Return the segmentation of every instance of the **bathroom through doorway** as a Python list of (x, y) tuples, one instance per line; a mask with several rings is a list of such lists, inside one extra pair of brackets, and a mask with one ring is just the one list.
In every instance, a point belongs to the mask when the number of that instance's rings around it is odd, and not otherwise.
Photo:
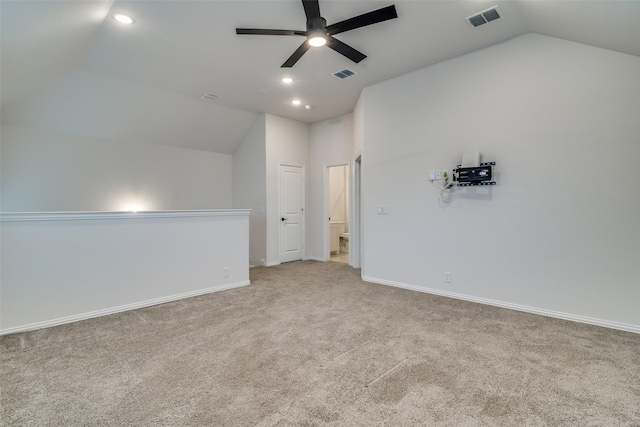
[(327, 220), (325, 230), (325, 249), (326, 259), (334, 262), (349, 263), (349, 163), (326, 166), (326, 170), (325, 188), (329, 191), (325, 191), (325, 212)]

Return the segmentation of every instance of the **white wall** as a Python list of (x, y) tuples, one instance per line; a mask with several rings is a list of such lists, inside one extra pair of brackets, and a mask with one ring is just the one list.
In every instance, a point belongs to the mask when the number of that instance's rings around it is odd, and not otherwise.
[(310, 193), (307, 199), (308, 212), (307, 249), (307, 256), (314, 259), (323, 260), (325, 256), (324, 249), (325, 233), (328, 233), (326, 216), (324, 212), (324, 199), (325, 195), (324, 184), (324, 172), (325, 166), (341, 163), (346, 163), (353, 159), (353, 114), (348, 114), (310, 125), (310, 157), (308, 174), (309, 178)]
[(347, 226), (347, 203), (348, 191), (347, 187), (348, 181), (347, 182), (348, 175), (347, 174), (348, 166), (335, 166), (329, 168), (329, 190), (330, 194), (329, 201), (329, 218), (333, 221), (343, 221)]
[(138, 213), (0, 214), (1, 239), (0, 334), (44, 327), (155, 304), (249, 284), (248, 243), (248, 212), (224, 210)]
[(266, 260), (266, 138), (265, 115), (263, 113), (257, 120), (234, 155), (233, 160), (233, 208), (252, 209), (250, 220), (250, 262), (251, 266), (264, 265)]
[[(303, 166), (308, 170), (309, 154), (309, 126), (310, 125), (270, 114), (266, 114), (266, 181), (267, 197), (266, 201), (267, 223), (266, 237), (267, 241), (267, 265), (273, 265), (279, 263), (278, 242), (278, 235), (280, 224), (278, 205), (278, 171), (280, 163), (298, 166)], [(305, 178), (305, 190), (307, 197), (309, 194), (309, 180)], [(306, 229), (310, 228), (305, 218)]]
[(232, 207), (232, 177), (233, 159), (231, 155), (133, 142), (117, 142), (15, 126), (1, 125), (1, 209), (6, 212), (65, 211), (118, 211), (128, 204), (139, 204), (145, 210), (221, 209)]
[[(637, 176), (640, 153), (640, 58), (534, 34), (530, 34), (366, 88), (363, 93), (364, 141), (363, 183), (365, 232), (363, 276), (368, 280), (482, 301), (640, 332), (640, 194)], [(439, 205), (436, 192), (428, 182), (428, 169), (453, 168), (468, 149), (483, 152), (485, 160), (496, 161), (497, 184), (494, 188), (456, 190), (450, 205)], [(389, 215), (376, 215), (377, 205), (389, 205)], [(452, 284), (443, 283), (443, 272), (452, 272)]]
[(352, 148), (354, 156), (363, 151), (364, 143), (364, 97), (365, 93), (363, 91), (358, 99), (358, 100), (354, 109), (353, 116), (353, 139)]
[(179, 95), (165, 90), (78, 69), (63, 76), (27, 96), (5, 103), (3, 98), (1, 116), (2, 124), (43, 129), (62, 134), (77, 135), (111, 141), (148, 143), (215, 152), (232, 155), (236, 150), (256, 118), (257, 114), (226, 108), (211, 102)]

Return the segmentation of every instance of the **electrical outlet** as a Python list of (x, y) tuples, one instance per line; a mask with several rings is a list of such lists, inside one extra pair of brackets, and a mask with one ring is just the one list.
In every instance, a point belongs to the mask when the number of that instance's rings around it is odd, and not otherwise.
[(388, 213), (388, 205), (378, 205), (377, 215), (387, 215)]
[(436, 171), (434, 170), (430, 170), (429, 173), (429, 180), (432, 181), (436, 180)]
[(441, 170), (437, 170), (435, 171), (436, 179), (437, 180), (443, 179), (442, 178), (442, 172)]
[(451, 273), (449, 272), (444, 272), (444, 282), (447, 283), (451, 283)]
[(223, 278), (229, 278), (230, 276), (230, 271), (229, 267), (225, 267), (223, 270)]

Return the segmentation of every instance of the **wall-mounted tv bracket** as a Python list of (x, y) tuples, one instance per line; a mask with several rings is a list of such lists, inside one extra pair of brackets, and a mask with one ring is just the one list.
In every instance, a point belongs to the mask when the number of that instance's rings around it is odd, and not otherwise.
[(457, 186), (461, 187), (465, 186), (494, 185), (497, 183), (492, 180), (492, 168), (495, 164), (495, 162), (485, 162), (476, 167), (462, 167), (459, 165), (453, 171), (453, 180)]

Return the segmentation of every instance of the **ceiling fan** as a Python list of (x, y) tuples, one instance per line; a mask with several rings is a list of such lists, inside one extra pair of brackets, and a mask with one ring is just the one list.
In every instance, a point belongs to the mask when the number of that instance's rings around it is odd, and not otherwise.
[(310, 47), (316, 47), (325, 45), (348, 58), (358, 64), (367, 56), (357, 50), (335, 38), (333, 36), (340, 33), (392, 19), (398, 18), (395, 6), (389, 6), (348, 19), (328, 26), (326, 21), (320, 14), (319, 4), (318, 0), (302, 0), (306, 18), (306, 31), (274, 29), (260, 29), (236, 28), (236, 33), (240, 35), (268, 35), (303, 36), (307, 38), (303, 44), (289, 57), (281, 67), (286, 68), (292, 67)]

